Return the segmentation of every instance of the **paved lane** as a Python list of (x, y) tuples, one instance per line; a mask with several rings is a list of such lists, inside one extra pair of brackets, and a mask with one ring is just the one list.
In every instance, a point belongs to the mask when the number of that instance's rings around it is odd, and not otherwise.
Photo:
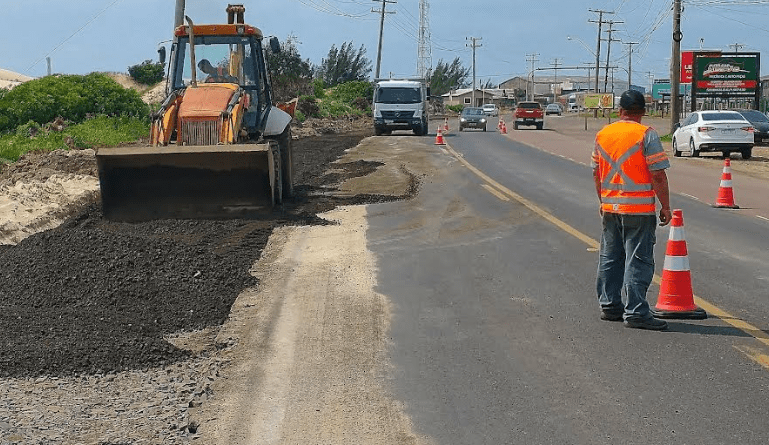
[[(736, 348), (762, 349), (762, 345), (747, 334), (716, 319), (672, 323), (670, 332), (646, 332), (599, 320), (594, 291), (596, 252), (520, 203), (486, 183), (446, 151), (435, 151), (434, 162), (440, 173), (424, 179), (416, 200), (369, 206), (368, 243), (377, 260), (379, 275), (377, 290), (392, 302), (392, 389), (397, 399), (403, 400), (416, 430), (443, 444), (542, 444), (687, 443), (708, 444), (769, 442), (765, 421), (769, 412), (769, 372)], [(588, 236), (597, 239), (599, 229), (592, 182), (587, 167), (512, 142), (491, 131), (454, 133), (446, 139), (454, 150), (496, 182), (531, 201)], [(752, 304), (747, 319), (757, 326), (767, 326), (765, 293), (759, 294), (766, 273), (766, 248), (757, 237), (766, 227), (710, 209), (693, 200), (676, 197), (673, 204), (684, 209), (692, 262), (703, 270), (695, 275), (696, 290), (736, 313), (744, 302)], [(664, 248), (668, 230), (658, 230), (658, 248)], [(718, 260), (725, 254), (736, 263)], [(738, 255), (738, 249), (747, 246), (752, 249)], [(733, 231), (717, 229), (726, 223)]]

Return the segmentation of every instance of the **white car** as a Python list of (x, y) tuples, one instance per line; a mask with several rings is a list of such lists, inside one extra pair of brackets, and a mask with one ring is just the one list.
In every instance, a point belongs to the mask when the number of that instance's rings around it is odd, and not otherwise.
[(699, 156), (701, 152), (721, 152), (725, 158), (732, 152), (739, 151), (743, 159), (749, 159), (752, 155), (752, 148), (754, 144), (754, 127), (741, 114), (734, 111), (714, 110), (710, 111), (697, 111), (690, 114), (675, 130), (672, 137), (673, 156), (681, 156), (682, 152), (686, 151), (693, 157)]
[(499, 110), (495, 104), (484, 104), (482, 107), (484, 114), (488, 116), (498, 116), (499, 112)]

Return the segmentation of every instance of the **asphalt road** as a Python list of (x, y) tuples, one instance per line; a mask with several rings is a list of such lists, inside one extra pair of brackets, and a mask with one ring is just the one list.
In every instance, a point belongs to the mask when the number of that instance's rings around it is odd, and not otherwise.
[[(731, 211), (712, 209), (704, 202), (674, 194), (673, 207), (683, 209), (695, 294), (735, 320), (672, 321), (668, 332), (651, 332), (624, 328), (623, 324), (601, 321), (594, 288), (597, 253), (590, 242), (600, 238), (597, 205), (589, 167), (516, 142), (493, 131), (452, 133), (446, 137), (450, 149), (433, 149), (432, 158), (440, 173), (423, 182), (416, 199), (369, 207), (367, 245), (378, 263), (377, 290), (392, 302), (390, 359), (392, 366), (390, 386), (394, 397), (403, 402), (415, 430), (441, 444), (612, 444), (680, 443), (685, 444), (769, 444), (769, 399), (769, 347), (757, 339), (769, 325), (769, 245), (766, 221)], [(660, 274), (668, 228), (657, 231), (657, 269)], [(653, 305), (658, 290), (654, 284), (648, 294)]]

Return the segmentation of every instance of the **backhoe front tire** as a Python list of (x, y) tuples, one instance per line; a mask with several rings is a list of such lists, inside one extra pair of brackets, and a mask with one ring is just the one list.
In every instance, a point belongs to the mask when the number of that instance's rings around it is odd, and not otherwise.
[(291, 197), (294, 195), (293, 178), (294, 173), (293, 160), (291, 127), (287, 126), (283, 133), (273, 138), (278, 144), (280, 153), (280, 172), (282, 195), (278, 197), (278, 202), (282, 202), (282, 197)]

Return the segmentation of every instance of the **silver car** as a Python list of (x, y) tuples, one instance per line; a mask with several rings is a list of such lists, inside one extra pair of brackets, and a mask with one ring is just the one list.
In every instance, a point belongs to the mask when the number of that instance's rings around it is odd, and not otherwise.
[(673, 155), (679, 157), (685, 150), (693, 157), (698, 157), (701, 152), (721, 152), (724, 157), (728, 157), (731, 152), (740, 152), (743, 159), (749, 159), (752, 155), (752, 148), (754, 144), (754, 127), (741, 114), (734, 111), (715, 110), (711, 111), (697, 111), (690, 114), (675, 130), (672, 137)]
[(545, 111), (545, 115), (555, 114), (559, 116), (562, 114), (562, 109), (560, 105), (555, 103), (551, 103), (546, 106)]

